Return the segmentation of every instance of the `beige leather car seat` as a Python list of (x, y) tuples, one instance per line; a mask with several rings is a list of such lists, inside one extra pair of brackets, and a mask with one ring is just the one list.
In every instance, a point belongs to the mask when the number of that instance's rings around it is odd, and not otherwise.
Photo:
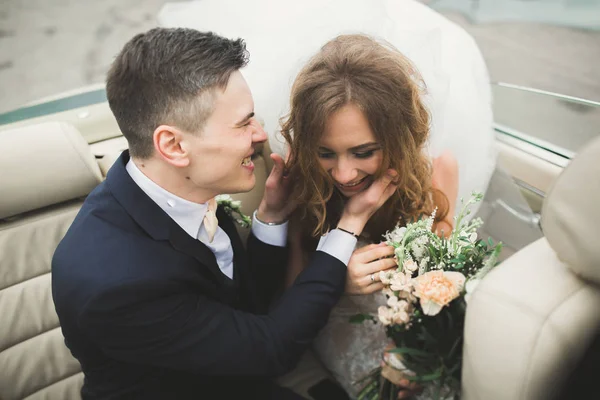
[(51, 260), (56, 247), (73, 220), (85, 197), (101, 180), (100, 170), (87, 144), (75, 128), (65, 123), (52, 122), (0, 132), (0, 144), (3, 151), (0, 157), (0, 400), (26, 399), (78, 399), (83, 378), (79, 364), (65, 347), (51, 295)]
[[(0, 159), (0, 400), (32, 399), (79, 399), (83, 376), (79, 364), (66, 348), (52, 300), (50, 271), (53, 253), (75, 217), (86, 195), (99, 183), (122, 151), (123, 140), (116, 140), (91, 147), (102, 151), (93, 153), (76, 128), (66, 123), (47, 122), (41, 124), (1, 131), (0, 142), (3, 153)], [(309, 398), (308, 388), (329, 375), (309, 350), (296, 370), (280, 379), (280, 383)], [(269, 158), (270, 148), (267, 142), (254, 156), (256, 187), (250, 192), (231, 196), (237, 200), (241, 200), (243, 212), (249, 215), (258, 207), (272, 162)], [(250, 229), (238, 228), (244, 240)]]
[(495, 269), (482, 281), (473, 294), (467, 308), (463, 357), (463, 400), (549, 400), (558, 391), (588, 346), (600, 324), (600, 244), (598, 232), (600, 225), (600, 139), (597, 139), (580, 152), (557, 179), (544, 202), (542, 213), (542, 225), (545, 236), (514, 254)]

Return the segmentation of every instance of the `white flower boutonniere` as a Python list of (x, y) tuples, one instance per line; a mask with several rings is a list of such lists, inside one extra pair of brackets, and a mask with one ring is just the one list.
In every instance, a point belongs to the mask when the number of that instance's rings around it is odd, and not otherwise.
[(222, 194), (215, 197), (217, 204), (223, 207), (224, 211), (231, 217), (235, 220), (234, 221), (244, 228), (249, 228), (252, 223), (252, 219), (241, 211), (241, 201), (237, 200), (233, 200), (231, 196), (227, 194)]

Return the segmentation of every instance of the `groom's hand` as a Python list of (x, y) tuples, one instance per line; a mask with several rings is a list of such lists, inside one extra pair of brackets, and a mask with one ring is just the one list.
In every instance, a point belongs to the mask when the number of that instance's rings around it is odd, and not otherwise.
[(257, 212), (257, 218), (261, 221), (269, 223), (280, 223), (286, 221), (297, 206), (297, 202), (291, 198), (292, 185), (288, 177), (284, 175), (285, 169), (285, 162), (279, 154), (273, 153), (270, 156), (274, 163), (274, 165), (269, 176), (266, 181), (264, 195)]

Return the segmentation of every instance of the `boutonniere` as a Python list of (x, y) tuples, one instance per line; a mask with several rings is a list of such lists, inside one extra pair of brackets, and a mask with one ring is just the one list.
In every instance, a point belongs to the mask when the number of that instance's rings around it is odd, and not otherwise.
[(231, 196), (226, 194), (222, 194), (215, 197), (217, 204), (223, 207), (223, 210), (237, 223), (244, 228), (249, 228), (252, 223), (252, 219), (241, 211), (241, 201), (237, 200), (233, 200)]

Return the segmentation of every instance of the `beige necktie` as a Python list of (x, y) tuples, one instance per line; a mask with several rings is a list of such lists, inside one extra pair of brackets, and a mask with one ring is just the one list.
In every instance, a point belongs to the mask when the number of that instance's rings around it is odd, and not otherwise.
[(208, 238), (209, 242), (212, 243), (218, 226), (218, 220), (216, 216), (217, 203), (215, 198), (208, 201), (208, 207), (206, 213), (204, 217), (203, 222)]

